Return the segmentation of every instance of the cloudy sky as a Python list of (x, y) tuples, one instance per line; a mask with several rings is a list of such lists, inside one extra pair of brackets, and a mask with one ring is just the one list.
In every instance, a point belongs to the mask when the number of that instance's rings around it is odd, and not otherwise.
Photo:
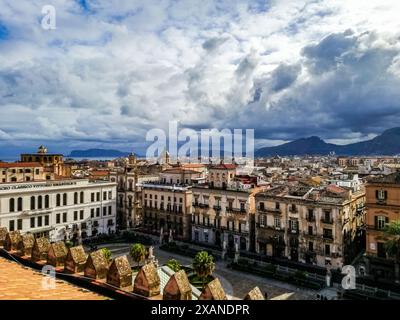
[[(67, 151), (81, 148), (100, 147), (143, 152), (145, 133), (152, 128), (167, 128), (169, 120), (179, 120), (181, 128), (255, 128), (256, 146), (274, 145), (313, 134), (333, 143), (347, 143), (368, 139), (391, 127), (400, 126), (400, 0), (275, 0), (261, 1), (229, 0), (140, 0), (79, 0), (0, 0), (0, 156), (34, 149), (43, 142), (53, 151)], [(46, 30), (41, 27), (43, 5), (53, 5), (56, 10), (56, 30)]]

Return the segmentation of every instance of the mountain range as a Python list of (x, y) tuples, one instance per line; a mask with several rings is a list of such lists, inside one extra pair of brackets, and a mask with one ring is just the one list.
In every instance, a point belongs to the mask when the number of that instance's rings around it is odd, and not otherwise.
[(127, 152), (123, 152), (118, 150), (108, 149), (89, 149), (87, 150), (75, 150), (71, 151), (69, 155), (66, 157), (77, 158), (83, 158), (110, 157), (114, 158), (121, 157), (125, 157), (129, 155), (131, 153)]
[(327, 143), (317, 136), (310, 136), (312, 137), (298, 139), (281, 145), (270, 147), (266, 147), (256, 150), (255, 155), (259, 157), (265, 156), (269, 156), (314, 155), (327, 155), (333, 151), (336, 155), (360, 156), (391, 155), (396, 155), (400, 154), (400, 127), (396, 127), (385, 131), (381, 134), (370, 140), (344, 145), (340, 145), (329, 143)]

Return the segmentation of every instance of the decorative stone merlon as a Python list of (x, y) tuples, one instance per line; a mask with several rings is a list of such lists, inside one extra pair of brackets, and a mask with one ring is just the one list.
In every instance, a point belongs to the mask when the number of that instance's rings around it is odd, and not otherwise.
[(192, 300), (192, 291), (191, 286), (186, 273), (184, 270), (180, 270), (171, 276), (169, 280), (164, 288), (163, 296), (163, 300)]
[(107, 274), (107, 283), (116, 287), (122, 288), (132, 286), (132, 271), (128, 259), (126, 255), (115, 258), (112, 262)]
[(160, 278), (158, 274), (157, 269), (153, 263), (148, 263), (141, 268), (135, 278), (133, 292), (147, 297), (151, 297), (156, 296), (160, 294)]
[(224, 290), (218, 278), (216, 278), (207, 284), (204, 288), (199, 298), (199, 300), (227, 300), (227, 298)]

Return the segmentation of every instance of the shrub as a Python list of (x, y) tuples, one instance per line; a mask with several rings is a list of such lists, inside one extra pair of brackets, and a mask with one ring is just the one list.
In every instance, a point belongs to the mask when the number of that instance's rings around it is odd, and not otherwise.
[(174, 271), (177, 272), (182, 269), (182, 265), (176, 260), (175, 259), (171, 259), (165, 264)]
[(112, 259), (112, 255), (111, 251), (107, 248), (102, 248), (101, 250), (104, 256), (107, 260), (108, 261), (110, 262)]

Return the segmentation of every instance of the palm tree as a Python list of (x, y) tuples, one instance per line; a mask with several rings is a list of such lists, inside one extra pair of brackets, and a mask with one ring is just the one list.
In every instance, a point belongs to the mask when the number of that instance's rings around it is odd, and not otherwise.
[(136, 243), (132, 245), (130, 249), (130, 254), (132, 258), (136, 263), (137, 261), (137, 266), (139, 266), (140, 262), (145, 259), (146, 251), (144, 244)]
[(211, 275), (215, 268), (215, 264), (213, 260), (213, 256), (209, 255), (207, 251), (201, 251), (196, 254), (192, 264), (195, 271), (198, 277), (201, 278), (202, 282), (203, 289), (204, 289), (205, 283), (205, 279), (209, 276)]
[(385, 242), (385, 250), (388, 256), (394, 258), (395, 268), (395, 280), (398, 284), (400, 276), (400, 270), (399, 266), (400, 260), (400, 220), (395, 220), (386, 225), (384, 230), (384, 234), (382, 238)]

